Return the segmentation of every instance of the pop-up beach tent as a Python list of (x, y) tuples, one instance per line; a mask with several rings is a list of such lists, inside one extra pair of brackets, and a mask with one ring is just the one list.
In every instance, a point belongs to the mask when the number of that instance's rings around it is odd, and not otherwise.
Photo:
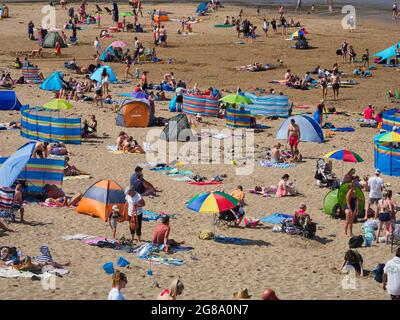
[(185, 114), (178, 114), (178, 115), (170, 119), (167, 126), (165, 127), (160, 135), (160, 139), (168, 141), (179, 141), (181, 142), (192, 141), (194, 138), (189, 122)]
[(208, 7), (209, 3), (207, 2), (201, 2), (198, 6), (196, 12), (199, 13), (206, 13), (208, 11)]
[(373, 55), (373, 57), (378, 57), (379, 61), (379, 62), (390, 59), (390, 58), (395, 56), (396, 55), (396, 51), (397, 45), (400, 45), (400, 42), (398, 42), (390, 47), (383, 50)]
[(109, 80), (111, 83), (115, 83), (118, 81), (116, 76), (113, 70), (110, 66), (101, 66), (100, 68), (96, 69), (96, 71), (91, 75), (90, 79), (99, 82), (101, 82), (102, 78), (101, 74), (105, 68), (109, 76)]
[(57, 40), (59, 43), (61, 48), (66, 48), (67, 46), (62, 38), (59, 33), (55, 31), (50, 31), (46, 36), (43, 43), (43, 48), (54, 48), (56, 44)]
[(125, 210), (125, 196), (123, 188), (113, 180), (102, 180), (97, 182), (87, 189), (87, 190), (83, 195), (76, 210), (79, 213), (87, 214), (93, 217), (98, 217), (104, 221), (107, 221), (113, 205), (116, 205), (119, 209), (120, 213), (123, 217), (119, 220), (122, 221), (127, 220), (127, 210)]
[(0, 158), (0, 187), (11, 187), (17, 179), (25, 182), (28, 192), (35, 193), (40, 193), (44, 191), (45, 184), (54, 185), (61, 188), (63, 183), (64, 159), (31, 158), (35, 146), (35, 142), (29, 142), (21, 147), (12, 155), (8, 158), (4, 157)]
[(154, 112), (148, 103), (144, 99), (138, 100), (132, 100), (128, 99), (123, 102), (117, 116), (116, 121), (116, 126), (129, 127), (148, 127), (154, 125)]
[(63, 76), (61, 71), (55, 71), (57, 72), (53, 72), (48, 78), (46, 78), (40, 86), (40, 89), (47, 91), (58, 91), (62, 89), (63, 80)]
[(169, 17), (167, 12), (159, 10), (156, 10), (154, 14), (154, 22), (158, 22), (158, 21), (162, 22), (165, 21), (169, 21)]
[(15, 91), (10, 91), (6, 90), (8, 91), (0, 91), (0, 110), (16, 110), (16, 111), (20, 110), (21, 106), (22, 106), (16, 95)]
[(304, 115), (298, 115), (290, 117), (283, 122), (279, 128), (276, 137), (278, 139), (287, 140), (288, 127), (292, 119), (294, 119), (296, 124), (300, 127), (300, 141), (309, 142), (324, 143), (324, 137), (322, 129), (320, 125), (312, 118), (308, 116)]

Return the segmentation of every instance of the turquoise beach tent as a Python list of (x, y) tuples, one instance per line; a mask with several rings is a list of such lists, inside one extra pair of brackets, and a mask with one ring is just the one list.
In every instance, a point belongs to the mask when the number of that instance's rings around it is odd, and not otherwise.
[(324, 141), (324, 137), (322, 129), (320, 125), (311, 117), (304, 115), (299, 115), (295, 116), (292, 116), (288, 118), (283, 122), (278, 130), (276, 137), (278, 139), (286, 140), (287, 138), (288, 127), (292, 118), (293, 118), (300, 129), (300, 141), (308, 142), (323, 143)]
[(109, 76), (109, 80), (111, 83), (115, 83), (118, 81), (114, 72), (110, 66), (102, 66), (96, 70), (91, 76), (90, 79), (99, 82), (101, 82), (102, 78), (101, 75), (104, 69), (106, 69)]
[(0, 170), (0, 187), (11, 187), (15, 181), (30, 159), (36, 144), (35, 142), (29, 142), (21, 147), (1, 165)]
[(102, 53), (100, 57), (100, 60), (104, 62), (105, 62), (107, 57), (107, 53), (109, 53), (113, 56), (115, 56), (115, 52), (113, 48), (111, 46), (111, 45), (107, 47)]
[(397, 45), (400, 45), (400, 41), (392, 46), (377, 53), (372, 56), (377, 57), (381, 58), (380, 59), (379, 61), (382, 61), (390, 58), (395, 56), (396, 54), (396, 49)]
[(5, 90), (7, 91), (0, 91), (0, 110), (16, 110), (16, 111), (20, 110), (21, 106), (22, 106), (16, 95), (15, 91), (11, 91)]
[(63, 76), (61, 71), (57, 71), (53, 73), (52, 73), (49, 77), (45, 79), (43, 83), (41, 84), (40, 89), (47, 91), (58, 91), (62, 89), (63, 79), (62, 81)]
[(199, 4), (197, 8), (196, 12), (200, 12), (204, 13), (208, 11), (208, 2), (203, 2)]

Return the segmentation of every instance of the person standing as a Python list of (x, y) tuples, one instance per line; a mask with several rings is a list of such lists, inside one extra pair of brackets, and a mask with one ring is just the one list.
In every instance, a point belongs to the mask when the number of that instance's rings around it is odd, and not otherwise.
[(340, 82), (339, 72), (335, 70), (331, 76), (331, 80), (333, 92), (333, 96), (334, 100), (337, 100), (339, 96), (339, 92)]
[(342, 57), (342, 62), (345, 63), (347, 58), (347, 56), (348, 44), (346, 40), (345, 39), (341, 45)]
[(30, 40), (34, 40), (34, 24), (31, 20), (28, 25), (28, 37)]
[(288, 140), (288, 143), (290, 147), (292, 158), (294, 155), (294, 154), (298, 152), (298, 146), (300, 139), (300, 134), (301, 134), (299, 126), (296, 124), (295, 119), (291, 119), (288, 128), (287, 136)]
[(365, 51), (362, 57), (363, 64), (363, 68), (369, 68), (369, 49), (365, 49)]
[(396, 1), (394, 1), (392, 7), (392, 19), (395, 20), (398, 18), (398, 6)]
[(277, 24), (275, 19), (274, 17), (271, 21), (271, 25), (274, 32), (275, 33), (277, 33)]
[(266, 19), (265, 17), (263, 20), (263, 30), (265, 34), (266, 37), (268, 37), (268, 29), (269, 23)]
[(383, 289), (387, 291), (390, 295), (392, 300), (400, 300), (400, 248), (398, 248), (394, 257), (385, 264), (383, 276), (382, 281)]
[(62, 9), (66, 10), (66, 3), (67, 5), (66, 0), (60, 0), (60, 4)]
[[(355, 218), (356, 218), (358, 211), (358, 199), (355, 193), (355, 180), (353, 180), (350, 184), (350, 186), (348, 191), (346, 195), (346, 207), (345, 212), (346, 216), (345, 227), (345, 235), (348, 236), (352, 237), (353, 235), (353, 223)], [(350, 231), (350, 234), (348, 234), (348, 231)]]
[(349, 56), (351, 65), (354, 66), (355, 60), (355, 58), (357, 55), (352, 45), (350, 45), (349, 48)]
[(146, 205), (140, 194), (136, 192), (134, 186), (129, 186), (125, 191), (126, 196), (125, 198), (127, 202), (128, 206), (129, 226), (130, 231), (133, 242), (134, 240), (135, 232), (138, 238), (139, 244), (141, 240), (141, 231), (143, 214), (143, 210), (142, 208)]
[(369, 198), (367, 203), (367, 207), (366, 207), (364, 220), (368, 220), (368, 214), (370, 207), (374, 204), (378, 205), (379, 200), (382, 198), (382, 193), (384, 185), (384, 181), (380, 176), (381, 171), (380, 169), (376, 169), (374, 177), (369, 178), (368, 182), (368, 186), (370, 190), (369, 194)]
[(322, 99), (325, 100), (327, 99), (327, 94), (328, 90), (327, 89), (328, 83), (326, 75), (324, 73), (324, 76), (319, 79), (319, 83), (322, 89)]
[(119, 209), (117, 205), (113, 205), (112, 207), (112, 211), (110, 213), (108, 217), (109, 225), (112, 231), (112, 235), (113, 239), (116, 239), (116, 234), (118, 222), (119, 221), (121, 217)]
[(98, 37), (96, 37), (94, 41), (94, 47), (97, 55), (100, 55), (101, 51), (101, 45), (100, 41)]
[(142, 75), (140, 79), (140, 85), (143, 91), (146, 91), (148, 86), (148, 79), (147, 77), (148, 71), (143, 71)]
[(391, 220), (392, 212), (396, 209), (393, 206), (392, 202), (391, 202), (388, 197), (388, 193), (386, 190), (382, 193), (382, 197), (383, 198), (378, 201), (377, 210), (375, 214), (375, 219), (378, 219), (378, 229), (376, 233), (376, 240), (378, 244), (379, 242), (380, 234), (384, 226), (385, 232), (386, 244), (388, 244), (388, 241), (390, 237), (391, 227)]
[(24, 222), (24, 216), (23, 197), (23, 193), (22, 195), (23, 186), (20, 184), (18, 184), (15, 189), (13, 204), (19, 211), (20, 215), (20, 221), (23, 222)]
[(121, 289), (125, 288), (127, 284), (127, 278), (126, 274), (123, 273), (118, 270), (113, 274), (112, 283), (112, 288), (109, 293), (108, 298), (108, 300), (125, 300), (125, 298), (121, 292)]
[(302, 0), (297, 0), (297, 4), (296, 7), (295, 12), (297, 15), (297, 11), (300, 9), (301, 12), (302, 4)]

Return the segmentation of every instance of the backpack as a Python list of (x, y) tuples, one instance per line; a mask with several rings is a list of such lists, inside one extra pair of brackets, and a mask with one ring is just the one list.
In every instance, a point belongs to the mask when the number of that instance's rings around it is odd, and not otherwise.
[(379, 264), (371, 271), (373, 272), (375, 276), (374, 277), (375, 281), (382, 283), (384, 271), (385, 264)]
[(316, 224), (314, 223), (308, 223), (304, 229), (303, 233), (305, 237), (310, 239), (314, 237), (316, 232)]
[(361, 247), (364, 241), (364, 239), (362, 235), (358, 235), (360, 236), (354, 236), (350, 238), (348, 244), (349, 244), (349, 248), (357, 248)]

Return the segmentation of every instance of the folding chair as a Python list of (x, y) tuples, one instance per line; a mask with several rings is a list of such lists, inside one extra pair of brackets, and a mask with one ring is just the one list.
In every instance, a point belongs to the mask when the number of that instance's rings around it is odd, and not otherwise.
[(13, 203), (14, 197), (14, 190), (10, 188), (0, 188), (0, 218), (2, 218), (6, 224), (9, 224), (15, 221), (16, 213), (19, 209), (19, 207), (14, 205)]

